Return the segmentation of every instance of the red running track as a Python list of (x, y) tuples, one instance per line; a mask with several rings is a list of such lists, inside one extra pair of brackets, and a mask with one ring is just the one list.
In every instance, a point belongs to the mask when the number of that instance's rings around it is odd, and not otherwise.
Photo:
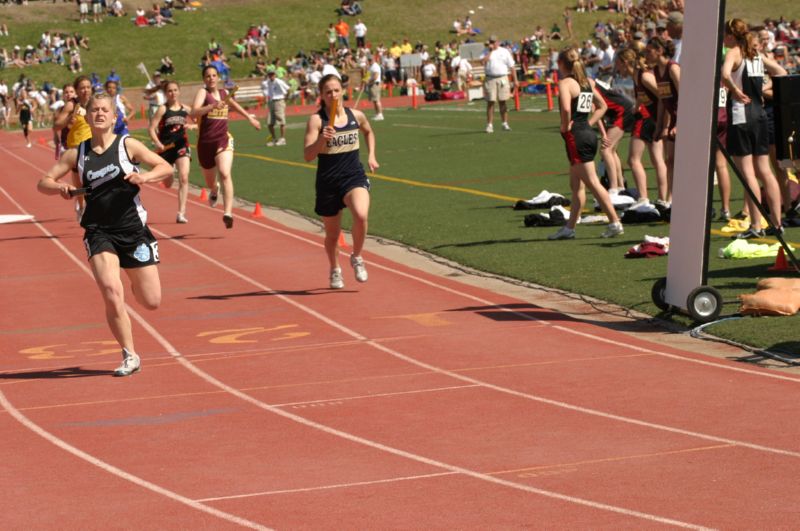
[(234, 230), (225, 231), (217, 211), (191, 199), (188, 225), (175, 225), (175, 191), (147, 186), (143, 199), (160, 246), (164, 304), (153, 313), (131, 305), (142, 372), (126, 379), (109, 376), (120, 356), (104, 321), (101, 300), (87, 268), (81, 237), (69, 202), (36, 193), (35, 183), (53, 158), (43, 146), (26, 149), (5, 135), (1, 147), (0, 214), (31, 214), (35, 220), (0, 225), (1, 304), (0, 437), (0, 512), (5, 529), (193, 528), (436, 529), (471, 528), (796, 528), (800, 522), (795, 482), (800, 472), (800, 423), (794, 422), (800, 379), (643, 341), (502, 295), (434, 276), (367, 253), (370, 282), (357, 285), (347, 270), (345, 290), (330, 291), (320, 237), (238, 212)]

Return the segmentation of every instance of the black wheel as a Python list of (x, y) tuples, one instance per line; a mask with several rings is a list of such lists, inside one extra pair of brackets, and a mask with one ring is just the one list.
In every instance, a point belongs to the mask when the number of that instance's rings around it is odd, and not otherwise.
[(667, 279), (665, 277), (657, 280), (654, 284), (651, 290), (651, 297), (654, 303), (660, 310), (665, 311), (670, 310), (670, 305), (666, 302), (665, 298), (665, 294), (666, 286)]
[(723, 302), (720, 293), (714, 288), (707, 286), (701, 286), (691, 291), (687, 298), (687, 310), (690, 316), (695, 320), (702, 323), (706, 323), (716, 320), (719, 316), (721, 312)]

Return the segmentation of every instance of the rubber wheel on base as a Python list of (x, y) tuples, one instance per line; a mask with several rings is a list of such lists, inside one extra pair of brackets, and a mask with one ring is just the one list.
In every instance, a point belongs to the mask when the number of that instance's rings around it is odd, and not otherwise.
[(666, 283), (667, 281), (666, 276), (657, 280), (654, 284), (651, 290), (651, 297), (654, 303), (659, 309), (663, 311), (667, 311), (670, 309), (670, 305), (666, 302), (665, 297)]
[(717, 320), (721, 312), (723, 301), (720, 293), (714, 288), (707, 286), (701, 286), (691, 291), (687, 298), (687, 310), (690, 316), (696, 321), (702, 323), (706, 323)]

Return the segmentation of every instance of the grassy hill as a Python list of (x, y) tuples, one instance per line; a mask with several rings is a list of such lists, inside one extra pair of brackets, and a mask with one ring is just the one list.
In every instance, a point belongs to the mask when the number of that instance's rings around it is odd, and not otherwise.
[[(103, 78), (114, 67), (128, 87), (144, 85), (144, 78), (135, 68), (140, 61), (154, 71), (163, 55), (171, 55), (177, 69), (176, 78), (182, 81), (199, 80), (197, 65), (209, 39), (214, 37), (230, 51), (232, 42), (244, 34), (249, 24), (265, 22), (271, 27), (270, 56), (284, 58), (296, 54), (299, 49), (310, 50), (326, 46), (324, 31), (328, 24), (336, 20), (337, 0), (310, 1), (306, 0), (208, 0), (195, 12), (175, 12), (178, 25), (161, 28), (136, 28), (129, 18), (106, 19), (102, 24), (78, 24), (76, 4), (31, 1), (27, 6), (0, 5), (0, 19), (9, 25), (10, 37), (0, 37), (0, 47), (35, 45), (44, 30), (84, 33), (90, 40), (91, 50), (82, 52), (84, 72), (96, 72)], [(432, 45), (435, 41), (452, 39), (449, 29), (454, 18), (462, 18), (472, 9), (474, 25), (485, 35), (496, 34), (502, 38), (515, 39), (531, 34), (538, 24), (548, 29), (555, 22), (561, 23), (563, 10), (567, 3), (541, 0), (472, 0), (467, 2), (452, 0), (365, 0), (363, 19), (369, 29), (369, 41), (387, 43), (407, 37), (413, 42), (418, 40)], [(757, 4), (746, 0), (728, 0), (729, 15), (755, 21), (771, 16), (796, 14), (796, 0), (766, 0)], [(41, 65), (21, 70), (13, 68), (0, 71), (0, 76), (8, 80), (17, 77), (22, 71), (37, 82), (48, 80), (61, 84), (70, 81), (73, 77), (66, 68), (52, 65)], [(591, 28), (598, 19), (620, 19), (619, 15), (602, 10), (592, 14), (574, 14), (575, 40), (588, 36)], [(252, 68), (252, 62), (231, 58), (234, 77), (245, 77)], [(137, 4), (150, 5), (146, 1), (132, 0), (124, 3), (131, 15)]]

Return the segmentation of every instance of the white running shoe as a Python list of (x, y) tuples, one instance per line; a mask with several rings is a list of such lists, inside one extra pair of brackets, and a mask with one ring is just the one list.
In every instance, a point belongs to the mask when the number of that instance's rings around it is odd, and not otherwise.
[(621, 222), (616, 222), (614, 223), (610, 223), (605, 231), (600, 235), (604, 238), (610, 238), (618, 236), (624, 234), (624, 230), (623, 226)]
[(351, 255), (350, 260), (351, 265), (353, 268), (356, 280), (359, 282), (365, 282), (368, 280), (368, 276), (363, 258), (360, 256)]
[(330, 289), (340, 289), (344, 288), (344, 282), (342, 273), (341, 268), (333, 268), (330, 273)]
[(123, 348), (122, 352), (123, 360), (121, 365), (114, 370), (114, 376), (121, 377), (130, 375), (141, 370), (140, 359), (135, 353), (132, 353)]
[(266, 146), (269, 147), (273, 147), (277, 145), (276, 141), (270, 140), (271, 141), (267, 141)]
[(502, 130), (505, 131), (511, 131), (511, 129), (508, 123), (507, 122), (503, 122), (502, 126)]
[(184, 214), (179, 212), (177, 215), (176, 219), (176, 223), (180, 224), (184, 224), (188, 223), (188, 219), (186, 218)]
[(493, 125), (491, 124), (487, 124), (486, 129), (485, 128), (486, 133), (493, 133)]
[(285, 146), (286, 144), (286, 139), (282, 137), (283, 138), (278, 139), (275, 143), (276, 146)]
[(575, 237), (575, 230), (569, 228), (565, 225), (560, 228), (557, 232), (550, 235), (548, 237), (549, 240), (553, 240), (574, 239)]
[(373, 119), (375, 121), (383, 121), (384, 119), (384, 117), (382, 113), (378, 114), (376, 114)]

